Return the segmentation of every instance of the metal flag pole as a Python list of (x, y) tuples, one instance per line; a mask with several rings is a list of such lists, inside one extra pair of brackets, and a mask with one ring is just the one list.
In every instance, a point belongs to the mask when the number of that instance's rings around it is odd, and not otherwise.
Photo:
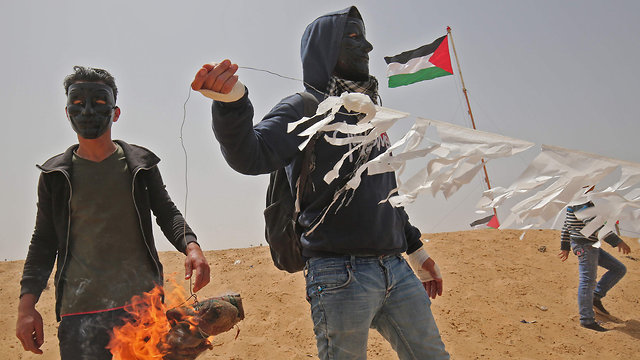
[[(474, 119), (471, 109), (466, 87), (465, 86), (460, 65), (455, 47), (454, 42), (451, 31), (451, 27), (448, 25), (446, 29), (452, 46), (462, 86), (462, 90), (465, 97), (468, 108), (468, 113), (470, 117), (473, 129), (477, 131)], [(484, 159), (480, 159), (483, 165), (484, 176), (488, 189), (491, 189), (491, 187)], [(497, 220), (497, 212), (495, 208), (492, 209)]]

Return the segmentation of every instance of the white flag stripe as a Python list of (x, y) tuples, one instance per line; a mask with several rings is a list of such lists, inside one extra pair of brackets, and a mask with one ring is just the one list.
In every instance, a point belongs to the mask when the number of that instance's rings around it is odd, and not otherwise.
[(435, 66), (427, 60), (433, 55), (429, 53), (429, 55), (412, 59), (405, 64), (395, 63), (391, 63), (387, 65), (387, 78), (394, 75), (405, 74), (411, 74), (423, 69)]

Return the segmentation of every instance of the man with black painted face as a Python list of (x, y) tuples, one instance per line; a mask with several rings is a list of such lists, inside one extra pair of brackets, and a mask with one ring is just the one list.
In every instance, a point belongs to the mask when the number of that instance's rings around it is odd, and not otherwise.
[(354, 17), (348, 17), (345, 26), (343, 36), (341, 40), (340, 50), (334, 72), (337, 77), (350, 80), (359, 81), (366, 81), (370, 78), (369, 71), (369, 58), (368, 54), (374, 47), (366, 40), (364, 24), (361, 19)]
[(157, 166), (160, 159), (147, 149), (111, 138), (111, 126), (120, 118), (121, 110), (116, 105), (117, 89), (113, 77), (105, 70), (75, 66), (74, 73), (65, 78), (64, 85), (67, 96), (66, 112), (72, 128), (77, 133), (78, 143), (39, 166), (41, 173), (38, 188), (38, 205), (35, 228), (25, 263), (22, 280), (16, 333), (25, 350), (41, 355), (44, 338), (42, 317), (35, 306), (46, 285), (55, 261), (58, 265), (55, 277), (56, 313), (61, 359), (112, 359), (111, 353), (106, 347), (109, 341), (111, 329), (122, 324), (127, 314), (123, 307), (133, 298), (163, 283), (163, 273), (153, 238), (151, 212), (168, 240), (185, 256), (185, 277), (189, 279), (196, 270), (194, 292), (210, 282), (209, 266), (191, 230), (167, 193)]
[[(419, 229), (411, 225), (404, 209), (392, 207), (388, 202), (382, 202), (397, 186), (394, 173), (363, 175), (356, 191), (340, 192), (340, 180), (327, 184), (323, 178), (350, 148), (329, 144), (324, 137), (348, 135), (323, 134), (315, 143), (313, 150), (313, 168), (307, 178), (306, 190), (301, 197), (301, 212), (297, 222), (305, 231), (301, 238), (302, 251), (307, 260), (305, 274), (306, 296), (309, 301), (320, 359), (366, 359), (368, 331), (374, 327), (388, 340), (401, 359), (449, 359), (430, 309), (430, 298), (442, 294), (442, 279), (433, 260), (424, 251)], [(349, 8), (319, 17), (306, 28), (301, 41), (301, 53), (306, 91), (285, 98), (254, 127), (252, 121), (253, 109), (246, 90), (238, 96), (229, 96), (237, 83), (237, 65), (225, 60), (217, 64), (205, 64), (195, 75), (192, 88), (214, 98), (212, 109), (214, 133), (230, 166), (241, 173), (254, 175), (270, 173), (284, 166), (294, 194), (304, 154), (298, 147), (304, 139), (298, 136), (298, 132), (287, 133), (288, 124), (314, 113), (318, 103), (328, 95), (339, 96), (344, 92), (356, 92), (368, 95), (374, 103), (378, 103), (378, 81), (368, 73), (369, 53), (374, 47), (366, 40), (364, 22), (356, 7)], [(390, 146), (387, 135), (383, 134), (373, 147), (368, 147), (348, 158), (340, 171), (339, 178), (349, 178), (364, 161), (375, 158)], [(429, 277), (419, 280), (402, 256), (405, 251)], [(358, 123), (360, 115), (347, 113), (343, 108), (335, 117), (334, 122)], [(327, 209), (328, 200), (338, 196), (339, 209)]]
[(73, 129), (81, 139), (95, 139), (103, 135), (111, 126), (112, 122), (116, 121), (120, 114), (120, 110), (115, 104), (115, 100), (113, 90), (107, 85), (101, 83), (91, 82), (80, 82), (70, 85), (68, 89), (67, 114)]

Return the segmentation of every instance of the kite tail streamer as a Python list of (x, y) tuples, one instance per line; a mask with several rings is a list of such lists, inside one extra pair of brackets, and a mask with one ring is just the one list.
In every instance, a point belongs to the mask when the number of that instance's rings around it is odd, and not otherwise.
[[(314, 225), (304, 234), (306, 235), (311, 234), (323, 221), (329, 211), (334, 204), (338, 203), (338, 204), (333, 211), (334, 215), (341, 208), (344, 206), (348, 206), (354, 196), (355, 190), (350, 187), (348, 181), (334, 193), (332, 202), (322, 210), (319, 220), (315, 221)], [(375, 145), (375, 142), (370, 142), (361, 148), (360, 152), (355, 164), (353, 171), (344, 178), (346, 179), (350, 179), (357, 174), (358, 169), (367, 162), (372, 149)]]

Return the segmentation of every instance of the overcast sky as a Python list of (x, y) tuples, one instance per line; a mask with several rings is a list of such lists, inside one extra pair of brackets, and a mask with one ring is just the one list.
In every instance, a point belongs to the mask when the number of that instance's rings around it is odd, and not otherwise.
[[(35, 222), (37, 180), (40, 172), (34, 167), (78, 141), (64, 114), (66, 99), (61, 81), (77, 65), (106, 68), (116, 77), (122, 114), (113, 127), (113, 137), (150, 148), (163, 160), (159, 165), (169, 191), (180, 210), (185, 211), (185, 160), (179, 139), (185, 101), (194, 72), (204, 63), (229, 58), (240, 65), (259, 68), (301, 79), (300, 38), (307, 24), (325, 13), (356, 4), (364, 18), (368, 39), (374, 46), (369, 71), (380, 79), (383, 105), (419, 116), (466, 126), (470, 124), (455, 62), (456, 75), (394, 89), (386, 87), (384, 58), (429, 43), (446, 33), (446, 25), (451, 26), (477, 128), (541, 144), (555, 145), (635, 162), (640, 161), (637, 139), (640, 129), (638, 114), (640, 3), (636, 1), (424, 1), (282, 1), (73, 1), (3, 1), (0, 5), (1, 66), (0, 107), (3, 111), (1, 198), (0, 260), (24, 259)], [(264, 245), (262, 213), (268, 176), (247, 177), (231, 170), (224, 161), (210, 127), (210, 101), (194, 92), (186, 107), (184, 139), (188, 154), (188, 195), (187, 218), (205, 250)], [(479, 217), (474, 207), (483, 189), (479, 178), (448, 199), (424, 194), (407, 209), (413, 222), (424, 232), (467, 230), (469, 223)], [(251, 92), (258, 122), (280, 99), (303, 88), (301, 83), (242, 68), (238, 74)], [(533, 150), (509, 160), (495, 160), (487, 165), (493, 186), (507, 186), (521, 173), (537, 152)], [(161, 251), (172, 248), (156, 228), (156, 241)], [(396, 141), (408, 127), (401, 125), (389, 135)], [(500, 209), (498, 214), (505, 218), (508, 209)]]

